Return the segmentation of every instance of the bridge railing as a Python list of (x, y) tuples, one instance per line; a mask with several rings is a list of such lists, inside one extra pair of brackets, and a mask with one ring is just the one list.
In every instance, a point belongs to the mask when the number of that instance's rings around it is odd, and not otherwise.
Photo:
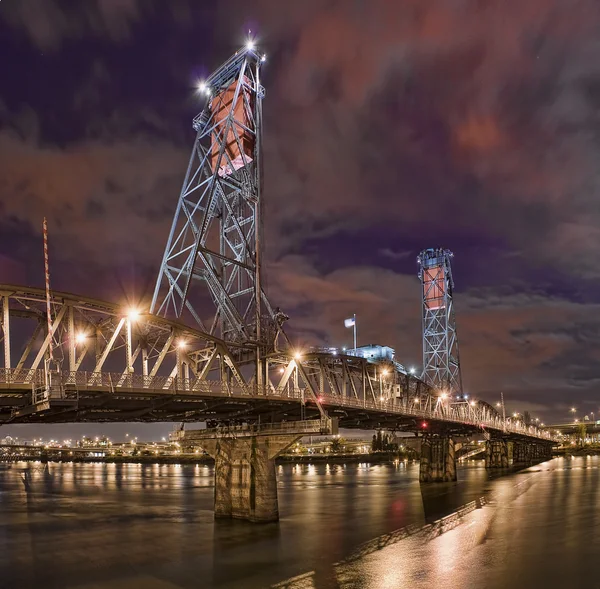
[[(251, 385), (234, 384), (221, 381), (211, 381), (198, 378), (183, 378), (175, 376), (150, 376), (131, 373), (124, 373), (73, 371), (49, 372), (47, 375), (43, 369), (29, 370), (8, 369), (2, 368), (0, 372), (0, 385), (19, 385), (35, 390), (45, 386), (55, 395), (55, 391), (66, 395), (69, 391), (102, 390), (115, 391), (120, 389), (143, 390), (168, 394), (188, 395), (203, 394), (242, 397), (272, 397), (292, 399), (302, 402), (314, 400), (313, 392), (305, 388), (286, 387), (281, 389), (273, 388), (262, 388)], [(317, 400), (325, 407), (335, 405), (413, 416), (425, 420), (443, 420), (485, 429), (490, 428), (511, 433), (546, 439), (553, 439), (549, 432), (519, 422), (505, 421), (490, 412), (484, 407), (462, 404), (457, 406), (439, 402), (431, 409), (421, 409), (419, 404), (405, 398), (401, 400), (390, 398), (380, 400), (347, 396), (338, 396), (327, 393), (317, 393)]]

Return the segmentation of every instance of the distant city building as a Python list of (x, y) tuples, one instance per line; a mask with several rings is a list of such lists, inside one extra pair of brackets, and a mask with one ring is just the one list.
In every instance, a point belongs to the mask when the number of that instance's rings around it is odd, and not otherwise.
[(395, 351), (392, 347), (373, 344), (369, 344), (363, 346), (357, 347), (356, 351), (352, 350), (349, 350), (350, 354), (374, 361), (380, 361), (384, 360), (393, 361), (394, 359)]

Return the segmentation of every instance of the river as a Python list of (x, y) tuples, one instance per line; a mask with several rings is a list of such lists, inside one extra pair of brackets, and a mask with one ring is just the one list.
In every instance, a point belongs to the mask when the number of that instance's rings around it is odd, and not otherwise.
[[(600, 457), (559, 458), (507, 476), (490, 478), (481, 464), (459, 468), (459, 483), (420, 486), (418, 482), (418, 463), (278, 466), (280, 523), (263, 525), (212, 519), (213, 469), (205, 465), (166, 465), (54, 463), (0, 463), (0, 588), (89, 589), (269, 588), (310, 589), (476, 588), (600, 587), (600, 537), (597, 532), (600, 521)], [(435, 522), (447, 515), (443, 525)]]

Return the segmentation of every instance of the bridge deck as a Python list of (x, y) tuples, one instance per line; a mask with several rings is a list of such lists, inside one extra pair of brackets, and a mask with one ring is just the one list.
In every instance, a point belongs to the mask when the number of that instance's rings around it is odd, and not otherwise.
[[(408, 402), (392, 399), (378, 401), (320, 393), (316, 402), (310, 392), (303, 388), (278, 390), (274, 389), (259, 390), (251, 386), (232, 386), (223, 382), (160, 376), (124, 375), (119, 373), (65, 372), (53, 380), (53, 387), (44, 388), (44, 370), (28, 371), (0, 370), (0, 423), (44, 423), (82, 421), (174, 421), (191, 422), (206, 421), (209, 425), (219, 422), (244, 423), (293, 421), (320, 418), (322, 409), (330, 417), (338, 418), (340, 427), (365, 429), (386, 428), (417, 432), (436, 432), (441, 430), (458, 435), (480, 432), (551, 441), (549, 433), (515, 424), (504, 424), (494, 416), (484, 417), (464, 404), (459, 408), (439, 406), (431, 410), (423, 410)], [(34, 410), (34, 398), (38, 401), (40, 410)]]

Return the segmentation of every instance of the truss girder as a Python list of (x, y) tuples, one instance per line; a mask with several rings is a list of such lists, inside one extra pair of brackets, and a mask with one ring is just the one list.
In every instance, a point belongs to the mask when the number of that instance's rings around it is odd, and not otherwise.
[[(88, 374), (90, 383), (99, 380), (104, 372), (119, 373), (113, 384), (116, 388), (126, 382), (129, 375), (141, 375), (148, 379), (178, 373), (178, 363), (187, 365), (195, 377), (204, 380), (221, 380), (222, 367), (212, 362), (216, 356), (229, 367), (238, 387), (247, 387), (248, 382), (228, 346), (217, 337), (149, 314), (141, 314), (133, 320), (128, 308), (59, 292), (52, 292), (52, 328), (54, 361), (48, 368), (53, 373)], [(10, 358), (19, 358), (15, 364), (4, 367), (13, 374), (32, 374), (38, 369), (46, 369), (44, 358), (48, 358), (50, 336), (45, 328), (45, 292), (41, 290), (0, 285), (0, 294), (10, 322), (3, 322), (8, 337), (3, 340), (14, 346)], [(11, 338), (10, 330), (17, 332)], [(32, 349), (37, 352), (32, 359)], [(89, 353), (96, 348), (96, 354)]]

